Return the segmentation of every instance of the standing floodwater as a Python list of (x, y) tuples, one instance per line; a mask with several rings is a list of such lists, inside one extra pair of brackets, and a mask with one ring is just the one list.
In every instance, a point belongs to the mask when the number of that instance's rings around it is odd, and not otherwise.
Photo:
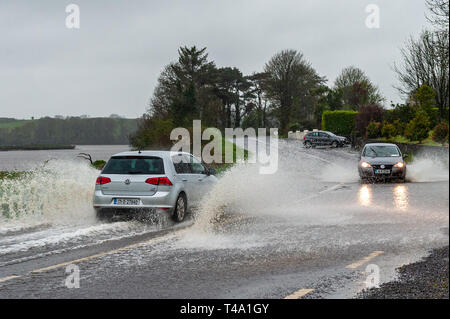
[(91, 154), (93, 160), (108, 160), (111, 155), (129, 150), (129, 145), (79, 145), (74, 148), (76, 149), (54, 150), (45, 150), (23, 151), (0, 151), (0, 171), (5, 171), (16, 170), (20, 171), (32, 169), (42, 165), (46, 161), (53, 159), (70, 160), (77, 159), (77, 155), (82, 152)]

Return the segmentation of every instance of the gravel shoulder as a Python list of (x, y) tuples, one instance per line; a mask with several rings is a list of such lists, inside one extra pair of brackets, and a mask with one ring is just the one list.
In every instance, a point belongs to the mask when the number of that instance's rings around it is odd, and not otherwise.
[(379, 288), (375, 288), (367, 289), (358, 294), (357, 298), (368, 299), (449, 299), (449, 245), (432, 251), (429, 256), (418, 262), (403, 266), (397, 269), (399, 274), (398, 280), (382, 284)]

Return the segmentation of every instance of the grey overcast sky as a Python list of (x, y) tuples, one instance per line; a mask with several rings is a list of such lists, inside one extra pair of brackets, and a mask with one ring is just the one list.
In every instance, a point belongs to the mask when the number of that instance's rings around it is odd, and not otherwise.
[[(259, 71), (273, 54), (282, 49), (300, 49), (320, 74), (327, 77), (330, 86), (342, 68), (352, 65), (362, 68), (379, 87), (388, 101), (401, 102), (401, 98), (393, 87), (397, 80), (391, 68), (394, 61), (400, 61), (399, 48), (410, 35), (417, 35), (426, 25), (424, 0), (247, 0), (234, 1), (230, 0), (100, 1), (62, 0), (48, 1), (0, 0), (0, 117), (24, 118), (59, 115), (76, 115), (105, 116), (115, 113), (128, 117), (138, 117), (144, 112), (161, 70), (166, 64), (177, 59), (177, 48), (184, 45), (208, 48), (209, 56), (219, 66), (236, 66), (246, 74)], [(65, 27), (66, 7), (70, 2), (80, 6), (80, 29), (69, 29)], [(370, 29), (365, 26), (366, 6), (373, 3), (380, 7), (380, 29)]]

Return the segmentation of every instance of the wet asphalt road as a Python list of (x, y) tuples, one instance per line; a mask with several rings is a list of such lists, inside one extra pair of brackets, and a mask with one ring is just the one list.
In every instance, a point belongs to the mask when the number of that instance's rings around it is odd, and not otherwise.
[[(443, 179), (426, 180), (428, 166), (414, 168), (411, 173), (421, 176), (415, 182), (360, 185), (355, 171), (358, 156), (347, 149), (323, 149), (303, 150), (297, 142), (280, 142), (280, 169), (275, 176), (262, 176), (249, 166), (236, 167), (222, 179), (201, 211), (203, 215), (194, 221), (192, 217), (177, 226), (164, 217), (151, 221), (115, 221), (104, 223), (94, 221), (78, 225), (61, 225), (43, 224), (27, 228), (0, 232), (0, 298), (284, 298), (290, 295), (300, 296), (308, 288), (308, 293), (302, 298), (352, 298), (365, 287), (367, 264), (377, 265), (380, 275), (380, 283), (391, 280), (395, 275), (394, 269), (404, 264), (419, 260), (431, 249), (448, 244), (449, 187), (448, 176)], [(66, 288), (66, 266), (76, 264), (80, 271), (80, 288)]]

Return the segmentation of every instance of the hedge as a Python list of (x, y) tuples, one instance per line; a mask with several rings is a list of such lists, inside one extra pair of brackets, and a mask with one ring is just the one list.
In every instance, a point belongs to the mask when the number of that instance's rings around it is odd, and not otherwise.
[(353, 111), (339, 110), (337, 111), (324, 111), (322, 115), (322, 129), (328, 131), (332, 132), (338, 135), (347, 136), (351, 136), (355, 126), (355, 119), (357, 112)]

